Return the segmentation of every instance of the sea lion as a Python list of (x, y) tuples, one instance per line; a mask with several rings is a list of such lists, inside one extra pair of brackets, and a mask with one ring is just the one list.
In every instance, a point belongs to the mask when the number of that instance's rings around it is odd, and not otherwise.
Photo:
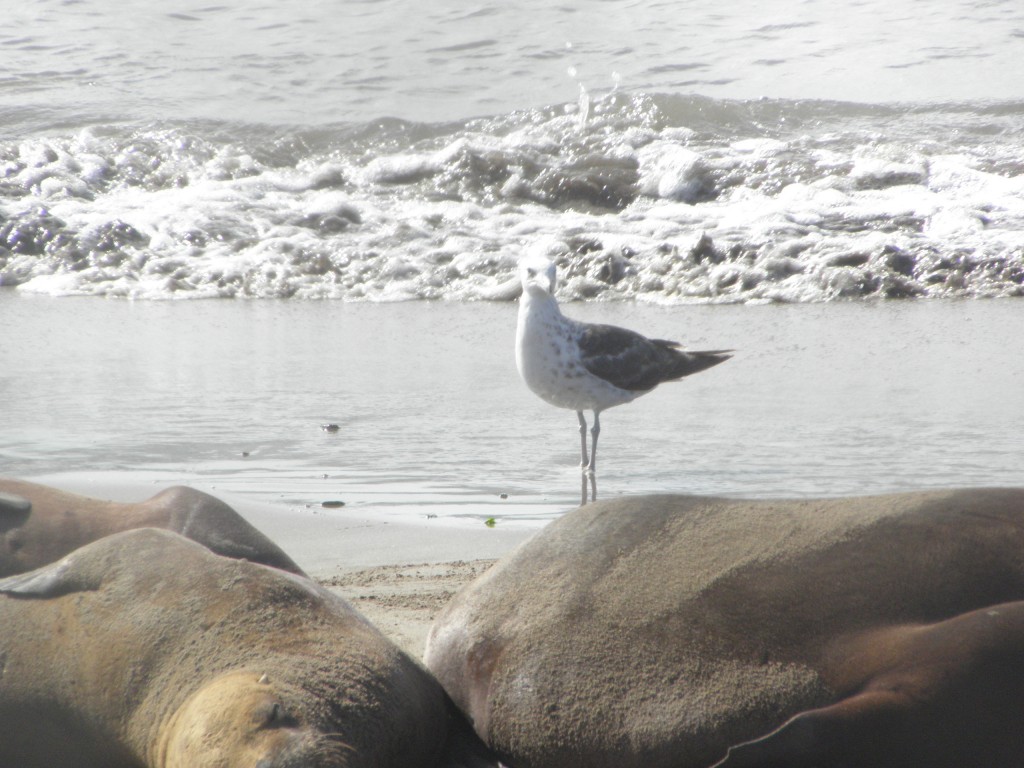
[[(864, 704), (868, 718), (882, 713), (883, 698), (857, 698), (858, 685), (878, 687), (916, 676), (919, 698), (904, 699), (904, 709), (925, 734), (942, 732), (959, 695), (976, 709), (967, 720), (990, 722), (999, 735), (971, 744), (977, 764), (1000, 765), (1006, 743), (1015, 766), (1024, 760), (1018, 739), (1019, 718), (1008, 723), (1005, 712), (1020, 707), (1019, 683), (998, 676), (1021, 646), (1022, 621), (1005, 619), (1002, 641), (988, 643), (986, 614), (968, 612), (1024, 599), (1024, 489), (967, 489), (842, 499), (746, 500), (677, 496), (630, 497), (580, 507), (548, 526), (458, 595), (437, 618), (428, 637), (425, 661), (486, 742), (516, 768), (662, 768), (706, 768), (736, 747), (725, 766), (812, 765), (797, 756), (801, 723), (822, 721), (837, 703)], [(881, 755), (855, 739), (837, 746), (822, 728), (817, 747), (824, 754), (854, 754), (846, 765), (958, 767), (956, 749), (908, 763), (921, 741), (895, 730)], [(758, 749), (749, 743), (778, 746), (778, 761), (740, 762)], [(950, 627), (968, 628), (978, 639), (962, 645)], [(927, 647), (941, 663), (927, 668), (915, 666)], [(969, 670), (944, 687), (942, 670)]]
[(725, 759), (715, 764), (715, 768), (855, 768), (859, 766), (898, 766), (902, 768), (983, 766), (1020, 766), (1024, 761), (1024, 675), (1024, 602), (1019, 601), (974, 610), (934, 624), (893, 626), (838, 640), (826, 655), (822, 669), (830, 686), (842, 696), (837, 703), (798, 714), (777, 730), (764, 737), (730, 748)]
[(225, 556), (245, 559), (302, 575), (302, 570), (288, 555), (226, 504), (213, 496), (185, 486), (170, 487), (145, 501), (134, 503), (121, 503), (91, 498), (24, 481), (0, 477), (0, 577), (33, 569), (55, 561), (81, 546), (111, 534), (135, 528), (155, 527), (173, 530)]
[(98, 540), (43, 568), (0, 581), (0, 765), (21, 767), (130, 768), (429, 768), (438, 764), (451, 724), (443, 691), (425, 670), (386, 639), (340, 598), (309, 580), (275, 569), (218, 555), (166, 529), (139, 529)]

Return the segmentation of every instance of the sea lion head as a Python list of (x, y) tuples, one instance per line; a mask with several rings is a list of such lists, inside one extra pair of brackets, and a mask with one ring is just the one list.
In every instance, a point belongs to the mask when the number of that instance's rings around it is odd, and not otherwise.
[(163, 735), (163, 760), (159, 763), (166, 768), (349, 768), (358, 764), (355, 754), (342, 740), (340, 736), (316, 721), (316, 716), (305, 703), (302, 691), (275, 681), (267, 675), (245, 670), (221, 675), (194, 693), (175, 714)]

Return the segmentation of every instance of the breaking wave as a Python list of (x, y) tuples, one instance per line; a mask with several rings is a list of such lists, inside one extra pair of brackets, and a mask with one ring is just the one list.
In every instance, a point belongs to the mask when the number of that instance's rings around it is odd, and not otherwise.
[(868, 105), (809, 101), (736, 101), (614, 92), (585, 102), (440, 125), (383, 120), (365, 124), (290, 129), (257, 125), (204, 122), (139, 126), (106, 125), (0, 142), (0, 285), (51, 295), (90, 294), (136, 298), (288, 297), (386, 301), (415, 299), (500, 300), (516, 297), (515, 262), (526, 249), (542, 249), (560, 262), (562, 299), (627, 298), (659, 302), (808, 302), (834, 299), (1021, 296), (1024, 291), (1024, 104)]

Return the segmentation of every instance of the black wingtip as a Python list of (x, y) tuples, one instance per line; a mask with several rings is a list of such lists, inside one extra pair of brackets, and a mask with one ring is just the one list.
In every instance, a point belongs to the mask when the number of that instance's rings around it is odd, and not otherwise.
[(689, 351), (675, 350), (677, 363), (673, 370), (673, 378), (681, 378), (707, 369), (724, 362), (732, 357), (734, 350), (717, 350)]

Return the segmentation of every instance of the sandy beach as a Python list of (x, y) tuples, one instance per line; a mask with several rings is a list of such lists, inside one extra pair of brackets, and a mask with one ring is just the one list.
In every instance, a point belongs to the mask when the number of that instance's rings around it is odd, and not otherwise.
[[(535, 533), (528, 530), (499, 531), (451, 528), (441, 530), (355, 518), (340, 525), (324, 526), (318, 534), (307, 537), (287, 537), (281, 531), (275, 539), (315, 579), (346, 599), (387, 636), (415, 658), (421, 658), (429, 628), (438, 612), (464, 586), (482, 574), (502, 556)], [(241, 509), (241, 513), (259, 526), (252, 511)], [(262, 529), (266, 533), (276, 527), (264, 519)]]
[(496, 560), (484, 559), (410, 565), (390, 565), (351, 570), (343, 569), (335, 576), (319, 579), (326, 586), (352, 603), (360, 612), (393, 641), (414, 657), (421, 658), (429, 629), (438, 613), (459, 590), (485, 572)]
[[(355, 519), (342, 526), (335, 525), (331, 534), (286, 540), (274, 538), (312, 577), (349, 601), (382, 632), (412, 656), (421, 658), (429, 628), (437, 614), (460, 589), (484, 573), (502, 556), (530, 537), (536, 531), (450, 528), (441, 530)], [(258, 525), (251, 510), (239, 509), (241, 513)], [(261, 528), (270, 535), (271, 524)], [(367, 560), (375, 560), (377, 564), (367, 565)]]

